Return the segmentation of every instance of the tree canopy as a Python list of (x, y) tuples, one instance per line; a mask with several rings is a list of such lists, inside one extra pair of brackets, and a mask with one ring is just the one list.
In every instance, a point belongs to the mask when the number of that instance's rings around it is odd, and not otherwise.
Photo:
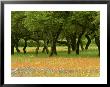
[(12, 33), (13, 33), (19, 37), (19, 38), (26, 37), (26, 35), (29, 36), (29, 32), (33, 33), (37, 32), (41, 35), (43, 35), (43, 38), (47, 38), (51, 41), (53, 49), (56, 49), (56, 41), (59, 39), (64, 39), (71, 34), (77, 34), (75, 35), (79, 38), (77, 39), (81, 39), (82, 35), (85, 33), (91, 32), (95, 32), (96, 35), (99, 35), (100, 29), (100, 12), (96, 11), (12, 11), (11, 16), (11, 29)]

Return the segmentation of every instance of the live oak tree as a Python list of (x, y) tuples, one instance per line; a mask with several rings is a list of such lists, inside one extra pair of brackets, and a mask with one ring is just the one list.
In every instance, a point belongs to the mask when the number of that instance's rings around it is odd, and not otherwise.
[(42, 11), (38, 12), (38, 11), (36, 12), (26, 12), (25, 14), (27, 17), (24, 22), (26, 28), (30, 30), (29, 31), (35, 32), (36, 31), (42, 31), (42, 32), (44, 36), (43, 38), (47, 39), (47, 37), (50, 41), (51, 45), (51, 52), (50, 56), (54, 55), (53, 54), (57, 55), (56, 47), (56, 43), (61, 32), (63, 28), (62, 29), (63, 23), (66, 21), (64, 21), (66, 17), (68, 17), (69, 12), (61, 11), (63, 12), (55, 11), (46, 11), (40, 12)]
[(24, 12), (20, 11), (12, 11), (11, 14), (11, 54), (14, 54), (14, 46), (16, 46), (16, 49), (19, 53), (20, 51), (18, 48), (18, 42), (20, 39), (21, 38), (25, 36), (26, 33), (27, 35), (27, 31), (24, 27), (22, 21), (26, 16), (25, 17)]
[[(86, 35), (89, 43), (87, 44), (90, 44), (89, 40), (90, 41), (91, 39), (89, 38), (88, 40), (89, 35), (91, 35), (91, 31), (93, 35), (94, 33), (94, 37), (98, 38), (96, 39), (95, 40), (99, 50), (100, 48), (99, 49), (100, 42), (98, 37), (99, 35), (100, 26), (99, 28), (100, 20), (100, 13), (95, 11), (58, 11), (21, 11), (14, 11), (13, 13), (12, 11), (11, 17), (12, 21), (11, 22), (12, 27), (11, 33), (12, 31), (12, 38), (11, 36), (12, 42), (12, 53), (14, 53), (14, 46), (18, 47), (17, 46), (17, 42), (18, 42), (20, 38), (27, 40), (30, 38), (36, 41), (37, 42), (37, 46), (36, 50), (37, 54), (39, 49), (40, 43), (39, 45), (39, 40), (43, 40), (44, 42), (44, 51), (46, 48), (47, 54), (48, 52), (48, 47), (47, 49), (48, 41), (51, 45), (51, 51), (50, 56), (55, 55), (57, 55), (56, 46), (58, 39), (62, 39), (62, 38), (67, 40), (68, 52), (69, 54), (70, 52), (71, 47), (73, 51), (76, 50), (76, 54), (79, 54), (79, 46), (82, 42), (82, 36), (85, 35)], [(24, 48), (26, 48), (26, 43)], [(83, 50), (83, 47), (82, 48)]]

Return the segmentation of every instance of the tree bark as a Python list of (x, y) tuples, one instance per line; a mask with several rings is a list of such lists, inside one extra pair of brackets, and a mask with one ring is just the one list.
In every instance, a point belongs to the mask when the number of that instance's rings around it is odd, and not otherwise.
[(79, 54), (79, 41), (78, 39), (77, 44), (76, 54)]
[(85, 37), (86, 37), (88, 41), (85, 48), (87, 50), (91, 42), (91, 40), (89, 36), (90, 35), (85, 35)]
[(71, 52), (71, 48), (69, 44), (68, 46), (68, 54), (72, 53)]
[(54, 33), (52, 37), (53, 37), (52, 42), (51, 51), (50, 56), (55, 55), (53, 54), (57, 55), (56, 46), (57, 40), (62, 30), (63, 23), (62, 25), (61, 23), (60, 27), (56, 33)]
[(19, 40), (16, 40), (16, 45), (15, 43), (16, 50), (19, 54), (20, 50), (18, 48), (18, 44)]
[(49, 53), (48, 46), (49, 41), (47, 40), (48, 41), (44, 41), (44, 49), (43, 47), (42, 53), (46, 52), (44, 51), (46, 50), (47, 55)]
[(56, 47), (56, 43), (57, 41), (55, 39), (52, 41), (51, 52), (50, 56), (55, 55), (57, 55)]
[(98, 48), (99, 54), (100, 57), (100, 41), (99, 36), (95, 36), (95, 42)]
[(25, 38), (25, 44), (23, 49), (24, 53), (26, 53), (27, 41)]
[(71, 38), (70, 37), (72, 36), (68, 36), (66, 37), (68, 49), (68, 54), (72, 53), (71, 52)]
[(80, 40), (80, 44), (82, 51), (84, 50), (83, 45), (83, 43), (81, 39)]
[(14, 48), (15, 44), (14, 35), (13, 37), (11, 33), (11, 55), (14, 55)]
[(14, 55), (14, 45), (12, 45), (11, 48), (11, 55)]
[(46, 46), (44, 46), (42, 52), (43, 54), (46, 50), (47, 55), (49, 52), (48, 47)]
[(72, 34), (70, 38), (71, 39), (71, 43), (72, 49), (74, 52), (76, 49), (76, 34)]
[(81, 42), (81, 38), (85, 31), (82, 31), (82, 33), (80, 33), (78, 39), (77, 43), (76, 54), (80, 55), (79, 54), (79, 45)]
[(36, 54), (38, 54), (39, 46), (40, 46), (39, 41), (40, 40), (35, 41), (37, 42)]

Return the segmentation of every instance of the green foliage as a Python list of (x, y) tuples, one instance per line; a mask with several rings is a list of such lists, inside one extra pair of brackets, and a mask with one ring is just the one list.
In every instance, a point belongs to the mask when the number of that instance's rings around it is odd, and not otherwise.
[[(32, 40), (28, 40), (27, 42), (27, 46), (30, 47), (36, 47), (37, 42), (36, 44), (36, 42)], [(21, 38), (18, 44), (19, 44), (19, 47), (24, 47), (24, 45), (25, 41), (22, 39)], [(43, 46), (43, 41), (40, 41), (40, 46), (43, 47), (44, 45)]]
[[(36, 31), (38, 31), (40, 36), (41, 36), (45, 39), (47, 39), (47, 38), (51, 40), (55, 37), (55, 33), (56, 35), (61, 29), (61, 32), (59, 37), (60, 41), (61, 39), (65, 39), (65, 37), (70, 35), (71, 34), (77, 33), (77, 37), (82, 31), (88, 32), (93, 31), (95, 31), (95, 34), (98, 35), (100, 34), (100, 12), (96, 11), (12, 11), (11, 16), (11, 31), (20, 38), (25, 38), (29, 36), (29, 32), (31, 32), (31, 37), (35, 37), (33, 38), (38, 39), (36, 36)], [(30, 46), (35, 46), (36, 42), (33, 41), (29, 41), (28, 44)], [(20, 45), (23, 46), (23, 42), (24, 44), (23, 40)], [(42, 44), (44, 43), (39, 43)], [(37, 34), (38, 36), (38, 33)]]
[(23, 28), (23, 24), (22, 21), (25, 17), (24, 12), (22, 11), (12, 11), (11, 16), (11, 28), (13, 29), (10, 29), (14, 32), (15, 32), (19, 31), (18, 32), (20, 31), (18, 30)]
[(56, 31), (59, 27), (61, 23), (63, 23), (63, 27), (66, 28), (66, 31), (71, 32), (77, 31), (76, 30), (80, 32), (81, 28), (89, 29), (89, 28), (91, 25), (91, 23), (97, 25), (99, 25), (100, 20), (100, 16), (99, 12), (93, 11), (76, 11), (72, 12), (66, 11), (25, 11), (27, 12), (21, 11), (12, 11), (12, 16), (11, 14), (12, 20), (11, 22), (12, 26), (12, 30), (14, 29), (18, 30), (23, 27), (27, 27), (25, 28), (31, 31), (37, 31), (41, 30), (39, 31), (47, 30), (49, 33), (49, 30)]

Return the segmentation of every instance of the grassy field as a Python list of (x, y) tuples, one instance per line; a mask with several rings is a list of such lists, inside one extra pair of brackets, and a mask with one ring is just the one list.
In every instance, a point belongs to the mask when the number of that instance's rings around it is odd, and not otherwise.
[(12, 71), (11, 75), (14, 77), (95, 77), (100, 76), (100, 58), (98, 56), (98, 51), (95, 45), (93, 43), (88, 50), (81, 51), (80, 49), (80, 55), (76, 55), (76, 53), (74, 52), (70, 52), (72, 53), (68, 55), (67, 52), (67, 47), (58, 46), (57, 49), (58, 54), (57, 56), (49, 57), (49, 55), (40, 51), (42, 51), (42, 47), (40, 47), (39, 53), (37, 56), (35, 53), (35, 47), (27, 47), (27, 53), (25, 54), (23, 54), (22, 47), (19, 48), (21, 52), (22, 53), (17, 53), (15, 50), (15, 55), (12, 55), (11, 65), (12, 69)]

